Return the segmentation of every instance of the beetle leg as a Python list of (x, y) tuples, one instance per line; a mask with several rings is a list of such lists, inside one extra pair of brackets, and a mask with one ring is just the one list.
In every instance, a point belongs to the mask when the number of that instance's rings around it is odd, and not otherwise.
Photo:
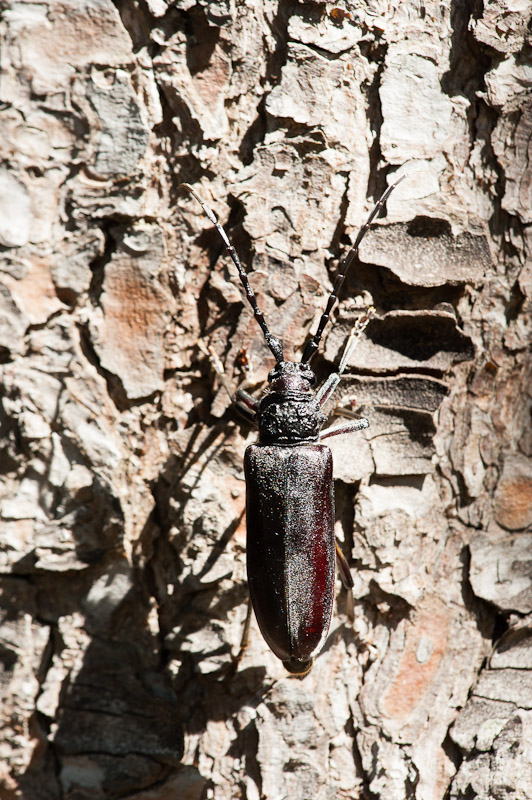
[(248, 409), (256, 414), (259, 408), (259, 401), (243, 389), (239, 388), (235, 393), (234, 402), (240, 406), (244, 406)]
[(354, 620), (354, 606), (353, 593), (352, 591), (354, 584), (350, 568), (346, 559), (337, 542), (335, 542), (338, 567), (341, 581), (347, 592), (347, 596), (346, 613), (351, 622)]
[(317, 393), (316, 398), (318, 401), (321, 408), (331, 396), (339, 384), (341, 377), (340, 373), (332, 373), (326, 380)]
[(252, 607), (250, 598), (248, 594), (247, 611), (246, 618), (244, 624), (239, 651), (232, 661), (228, 671), (224, 679), (224, 682), (229, 681), (236, 673), (247, 648), (249, 643), (249, 636), (252, 614)]
[(223, 386), (230, 398), (232, 402), (234, 402), (236, 393), (234, 388), (226, 374), (222, 363), (219, 358), (216, 352), (212, 346), (206, 346), (200, 338), (197, 343), (198, 347), (203, 354), (207, 356), (213, 368), (218, 375)]
[(343, 352), (337, 372), (331, 374), (316, 394), (316, 398), (321, 406), (330, 398), (337, 387), (353, 350), (357, 344), (363, 332), (376, 312), (374, 307), (370, 306), (362, 317), (358, 320), (352, 329)]
[(198, 340), (198, 347), (209, 359), (213, 368), (218, 375), (221, 383), (231, 400), (245, 416), (253, 422), (259, 407), (259, 402), (242, 388), (236, 390), (226, 374), (223, 365), (216, 352), (211, 346), (206, 346), (202, 340)]

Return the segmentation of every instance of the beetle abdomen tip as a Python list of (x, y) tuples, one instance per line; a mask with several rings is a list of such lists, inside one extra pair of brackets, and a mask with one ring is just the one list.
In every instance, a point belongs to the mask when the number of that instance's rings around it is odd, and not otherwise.
[(286, 670), (298, 677), (303, 677), (311, 670), (313, 663), (313, 659), (303, 660), (292, 657), (282, 662)]

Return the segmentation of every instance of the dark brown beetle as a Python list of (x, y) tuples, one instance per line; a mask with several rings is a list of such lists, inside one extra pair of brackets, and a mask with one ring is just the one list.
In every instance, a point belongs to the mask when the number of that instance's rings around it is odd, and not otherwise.
[(265, 641), (289, 672), (302, 676), (309, 671), (328, 634), (333, 604), (335, 553), (339, 557), (345, 581), (350, 581), (349, 569), (334, 541), (334, 488), (331, 450), (320, 441), (334, 435), (367, 428), (370, 423), (364, 418), (321, 431), (326, 418), (321, 409), (337, 387), (351, 351), (374, 310), (365, 315), (354, 328), (346, 346), (337, 372), (332, 374), (317, 392), (312, 391), (317, 379), (308, 363), (317, 349), (349, 267), (354, 259), (361, 241), (401, 177), (385, 191), (374, 208), (342, 265), (315, 334), (307, 344), (300, 362), (284, 361), (282, 342), (270, 333), (240, 260), (214, 213), (188, 184), (182, 184), (196, 199), (218, 231), (237, 270), (248, 300), (268, 346), (276, 359), (276, 366), (268, 375), (269, 391), (258, 401), (240, 388), (233, 397), (257, 420), (260, 441), (247, 447), (245, 455), (247, 534), (247, 572), (252, 605)]

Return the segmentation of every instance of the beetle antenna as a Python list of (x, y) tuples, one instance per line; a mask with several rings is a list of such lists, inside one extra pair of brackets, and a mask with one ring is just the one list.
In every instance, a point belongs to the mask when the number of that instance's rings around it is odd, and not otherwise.
[(315, 334), (311, 340), (306, 345), (301, 361), (302, 365), (308, 363), (317, 350), (319, 346), (324, 329), (330, 318), (330, 314), (335, 304), (349, 268), (354, 260), (361, 242), (368, 231), (374, 219), (385, 204), (389, 196), (393, 190), (401, 181), (405, 176), (403, 175), (386, 189), (376, 204), (365, 223), (360, 230), (353, 246), (344, 260), (341, 264), (324, 312), (321, 317)]
[(259, 325), (262, 331), (266, 342), (278, 364), (283, 361), (283, 351), (282, 342), (277, 338), (272, 335), (267, 325), (262, 312), (258, 306), (256, 298), (245, 271), (234, 248), (231, 244), (225, 231), (215, 214), (190, 185), (186, 183), (182, 183), (180, 188), (185, 188), (198, 202), (209, 219), (215, 227), (224, 243), (225, 248), (236, 267), (248, 301), (253, 310), (255, 318)]

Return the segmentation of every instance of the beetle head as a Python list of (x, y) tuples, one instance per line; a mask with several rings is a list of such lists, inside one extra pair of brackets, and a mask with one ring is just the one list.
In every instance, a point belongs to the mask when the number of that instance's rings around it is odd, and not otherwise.
[(316, 377), (309, 365), (297, 362), (282, 361), (277, 363), (273, 370), (269, 373), (268, 378), (272, 391), (277, 392), (295, 391), (302, 392), (309, 392), (311, 388), (316, 382)]

